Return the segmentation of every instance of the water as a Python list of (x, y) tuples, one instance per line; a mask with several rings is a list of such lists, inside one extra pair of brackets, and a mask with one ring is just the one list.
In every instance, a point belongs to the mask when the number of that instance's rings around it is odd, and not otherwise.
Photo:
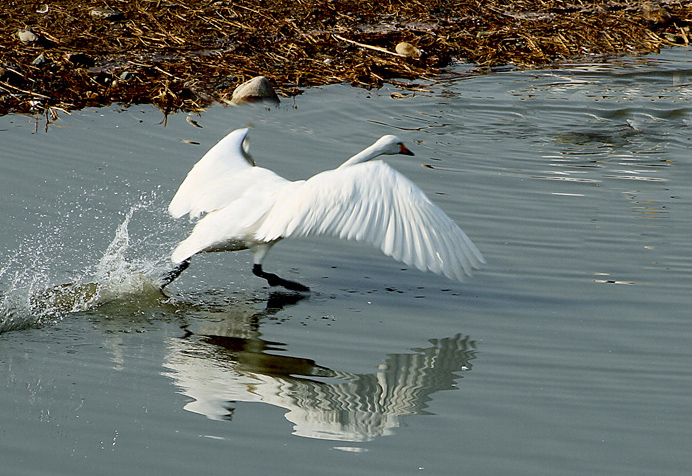
[[(544, 71), (468, 76), (463, 72), (396, 100), (393, 87), (371, 92), (340, 86), (313, 89), (278, 108), (212, 108), (196, 119), (203, 128), (193, 128), (181, 113), (166, 120), (151, 107), (109, 108), (63, 114), (51, 124), (20, 115), (0, 118), (1, 213), (6, 218), (0, 233), (0, 450), (4, 474), (108, 474), (270, 473), (301, 474), (646, 474), (687, 475), (692, 463), (690, 341), (692, 198), (690, 147), (692, 92), (690, 51), (680, 48), (656, 56)], [(422, 187), (474, 240), (489, 263), (462, 284), (407, 268), (365, 246), (326, 239), (284, 241), (272, 249), (264, 268), (312, 287), (307, 298), (264, 287), (251, 273), (248, 253), (201, 255), (163, 297), (155, 288), (156, 277), (168, 267), (167, 255), (193, 224), (166, 216), (167, 203), (193, 163), (227, 131), (251, 125), (251, 149), (256, 162), (294, 180), (334, 167), (384, 133), (397, 133), (417, 157), (389, 157), (387, 161)]]

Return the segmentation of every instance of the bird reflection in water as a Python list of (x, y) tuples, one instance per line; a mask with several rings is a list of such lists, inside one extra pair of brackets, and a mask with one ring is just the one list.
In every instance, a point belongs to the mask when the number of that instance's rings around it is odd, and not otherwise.
[(231, 420), (236, 402), (263, 402), (288, 410), (285, 416), (294, 426), (294, 435), (329, 440), (360, 442), (391, 434), (401, 425), (400, 416), (426, 414), (427, 403), (436, 391), (454, 389), (460, 377), (457, 373), (471, 368), (470, 362), (475, 358), (475, 342), (468, 337), (458, 334), (452, 337), (430, 340), (430, 345), (399, 354), (389, 354), (373, 373), (355, 374), (326, 368), (309, 359), (276, 354), (287, 349), (284, 344), (262, 340), (259, 328), (262, 320), (277, 312), (286, 304), (291, 304), (291, 295), (274, 294), (263, 311), (230, 309), (209, 313), (201, 319), (195, 318), (187, 327), (187, 337), (169, 340), (170, 351), (165, 361), (166, 373), (185, 394), (195, 400), (184, 406), (186, 410), (217, 420)]

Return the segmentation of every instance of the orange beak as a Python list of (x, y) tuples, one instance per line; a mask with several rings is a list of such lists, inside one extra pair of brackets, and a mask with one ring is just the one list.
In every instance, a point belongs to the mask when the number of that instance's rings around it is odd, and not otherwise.
[(413, 152), (406, 148), (404, 144), (400, 144), (400, 154), (409, 155), (409, 156), (413, 156), (415, 155)]

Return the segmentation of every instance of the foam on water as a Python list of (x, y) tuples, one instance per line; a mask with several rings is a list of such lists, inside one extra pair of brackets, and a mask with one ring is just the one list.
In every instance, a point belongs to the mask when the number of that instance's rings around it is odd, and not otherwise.
[[(126, 212), (122, 221), (116, 228), (114, 237), (96, 263), (85, 268), (67, 279), (61, 275), (65, 266), (60, 259), (81, 250), (69, 247), (72, 242), (61, 235), (59, 226), (52, 227), (53, 233), (44, 233), (24, 240), (0, 269), (0, 333), (8, 331), (54, 323), (73, 313), (87, 311), (105, 303), (138, 296), (143, 297), (164, 298), (157, 283), (159, 276), (167, 269), (170, 244), (165, 238), (167, 223), (161, 218), (166, 216), (154, 193), (140, 196), (139, 201)], [(137, 213), (145, 216), (153, 230), (144, 229), (144, 236), (135, 241), (131, 239), (129, 228), (133, 217)], [(85, 245), (81, 241), (74, 244)]]

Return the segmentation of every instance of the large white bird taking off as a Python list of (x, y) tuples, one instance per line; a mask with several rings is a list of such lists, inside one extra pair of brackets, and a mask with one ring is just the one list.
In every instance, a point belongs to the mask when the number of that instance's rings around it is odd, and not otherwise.
[(422, 270), (427, 270), (458, 280), (485, 261), (482, 255), (465, 233), (411, 181), (383, 162), (370, 160), (384, 154), (413, 155), (396, 136), (386, 135), (333, 170), (322, 172), (306, 180), (289, 181), (266, 169), (256, 166), (247, 149), (246, 137), (249, 129), (238, 129), (229, 134), (206, 153), (188, 174), (169, 205), (169, 213), (176, 219), (189, 213), (191, 220), (203, 215), (188, 238), (176, 247), (170, 258), (177, 267), (162, 278), (162, 289), (187, 269), (191, 256), (204, 252), (252, 250), (254, 260), (253, 273), (267, 280), (269, 285), (300, 291), (310, 291), (307, 287), (264, 271), (261, 264), (270, 248), (284, 238), (314, 235), (325, 235), (363, 242), (379, 247), (386, 255)]

